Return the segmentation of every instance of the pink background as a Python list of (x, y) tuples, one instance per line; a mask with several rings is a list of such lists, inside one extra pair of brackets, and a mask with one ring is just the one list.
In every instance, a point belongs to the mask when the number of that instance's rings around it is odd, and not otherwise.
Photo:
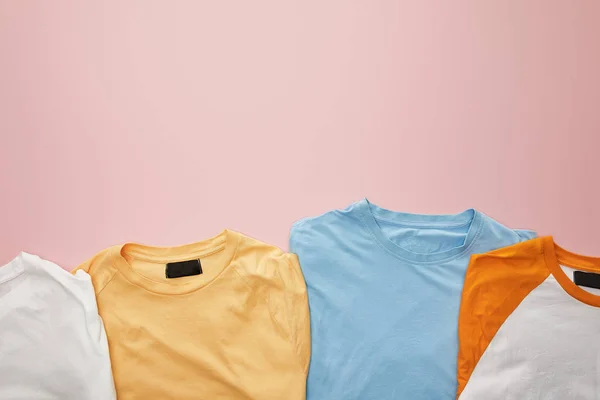
[(20, 1), (0, 0), (0, 263), (6, 262), (22, 250), (38, 254), (70, 269), (106, 246), (126, 241), (171, 245), (200, 240), (228, 227), (286, 248), (289, 229), (294, 220), (344, 206), (365, 196), (380, 206), (409, 212), (450, 213), (474, 206), (510, 226), (536, 229), (542, 234), (554, 234), (559, 243), (576, 251), (599, 255), (600, 191), (598, 187), (600, 127), (600, 2), (591, 0), (431, 1), (366, 0), (302, 1)]

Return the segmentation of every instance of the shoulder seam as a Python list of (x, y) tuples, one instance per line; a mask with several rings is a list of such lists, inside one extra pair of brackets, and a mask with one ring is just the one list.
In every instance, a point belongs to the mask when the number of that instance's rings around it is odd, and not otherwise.
[[(273, 320), (278, 321), (272, 313), (270, 309), (268, 300), (263, 297), (258, 295), (254, 289), (250, 284), (246, 278), (238, 271), (235, 265), (233, 265), (233, 269), (237, 275), (241, 278), (245, 285), (249, 287), (249, 288), (255, 296), (260, 298), (267, 306), (267, 310), (270, 316)], [(292, 350), (295, 355), (296, 353), (296, 347), (293, 341), (293, 339), (288, 333), (287, 335), (288, 343), (292, 346)], [(303, 371), (303, 372), (307, 373), (308, 366), (304, 367), (300, 362), (299, 365)], [(291, 323), (288, 317), (288, 329), (292, 330), (291, 329)], [(286, 262), (290, 267), (289, 259), (288, 261), (286, 257)], [(287, 255), (288, 253), (283, 252), (284, 255)]]
[[(253, 295), (254, 295), (260, 298), (266, 304), (268, 304), (268, 300), (263, 297), (258, 295), (255, 290), (248, 281), (247, 278), (242, 275), (237, 269), (235, 265), (234, 264), (233, 269), (237, 275), (241, 278), (245, 285), (252, 291)], [(277, 320), (272, 314), (269, 308), (268, 311), (271, 317), (275, 320)]]
[(100, 289), (96, 295), (96, 298), (98, 298), (103, 291), (112, 281), (118, 272), (118, 269), (111, 264), (115, 270), (111, 276), (101, 289)]
[(305, 217), (301, 219), (296, 221), (293, 223), (291, 229), (290, 227), (290, 231), (292, 231), (295, 229), (300, 227), (306, 223), (306, 221), (311, 217)]
[[(263, 297), (258, 295), (253, 287), (251, 286), (246, 277), (245, 277), (239, 272), (235, 266), (233, 266), (234, 268), (233, 269), (237, 275), (241, 278), (245, 285), (251, 290), (254, 295), (260, 298), (264, 303), (268, 305), (269, 304), (268, 300)], [(275, 320), (277, 320), (271, 312), (272, 311), (268, 308), (269, 315)]]

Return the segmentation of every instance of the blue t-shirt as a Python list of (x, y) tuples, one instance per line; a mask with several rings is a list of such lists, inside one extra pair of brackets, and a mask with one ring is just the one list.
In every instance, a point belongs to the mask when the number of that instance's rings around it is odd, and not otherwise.
[(461, 294), (465, 272), (472, 254), (486, 252), (535, 237), (534, 232), (509, 229), (485, 215), (472, 209), (455, 215), (422, 215), (399, 213), (379, 208), (365, 199), (342, 210), (332, 211), (320, 216), (299, 221), (291, 228), (290, 249), (298, 255), (307, 284), (311, 317), (312, 352), (307, 391), (307, 400), (452, 400), (456, 398), (457, 326)]

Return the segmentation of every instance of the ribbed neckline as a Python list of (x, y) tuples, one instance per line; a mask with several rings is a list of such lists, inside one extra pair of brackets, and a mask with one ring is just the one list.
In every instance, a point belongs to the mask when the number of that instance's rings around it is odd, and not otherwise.
[[(377, 243), (397, 258), (416, 264), (422, 264), (448, 262), (468, 252), (473, 244), (479, 236), (483, 225), (484, 219), (480, 212), (470, 209), (457, 214), (433, 215), (402, 213), (384, 209), (375, 205), (365, 198), (358, 203), (358, 209), (367, 228)], [(419, 228), (454, 228), (469, 225), (467, 233), (463, 244), (444, 251), (429, 253), (417, 253), (402, 247), (391, 241), (382, 230), (377, 221), (379, 220), (389, 222), (394, 224)]]
[(569, 295), (582, 302), (595, 307), (600, 307), (600, 296), (591, 293), (583, 289), (574, 283), (566, 274), (561, 267), (561, 265), (577, 270), (594, 273), (600, 273), (600, 257), (593, 257), (585, 256), (570, 252), (562, 248), (555, 243), (552, 236), (547, 236), (542, 238), (543, 252), (547, 267), (560, 285)]
[[(184, 294), (196, 291), (208, 285), (219, 278), (230, 265), (235, 257), (240, 238), (239, 234), (230, 230), (225, 230), (218, 235), (203, 241), (176, 247), (156, 247), (133, 243), (129, 243), (115, 247), (113, 257), (115, 267), (132, 283), (151, 292), (162, 294)], [(160, 281), (152, 279), (135, 271), (129, 263), (127, 257), (159, 264), (182, 261), (209, 256), (222, 251), (220, 265), (214, 266), (216, 272), (211, 280), (193, 279), (183, 283)]]

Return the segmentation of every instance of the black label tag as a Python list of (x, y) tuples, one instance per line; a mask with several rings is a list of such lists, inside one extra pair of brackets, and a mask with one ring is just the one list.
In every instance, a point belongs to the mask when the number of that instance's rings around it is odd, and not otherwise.
[(600, 274), (591, 273), (580, 271), (574, 271), (574, 283), (579, 286), (582, 286), (591, 288), (600, 289)]
[(165, 270), (166, 278), (176, 278), (189, 276), (198, 275), (202, 274), (202, 269), (200, 261), (201, 260), (196, 259), (192, 260), (179, 262), (168, 263)]

